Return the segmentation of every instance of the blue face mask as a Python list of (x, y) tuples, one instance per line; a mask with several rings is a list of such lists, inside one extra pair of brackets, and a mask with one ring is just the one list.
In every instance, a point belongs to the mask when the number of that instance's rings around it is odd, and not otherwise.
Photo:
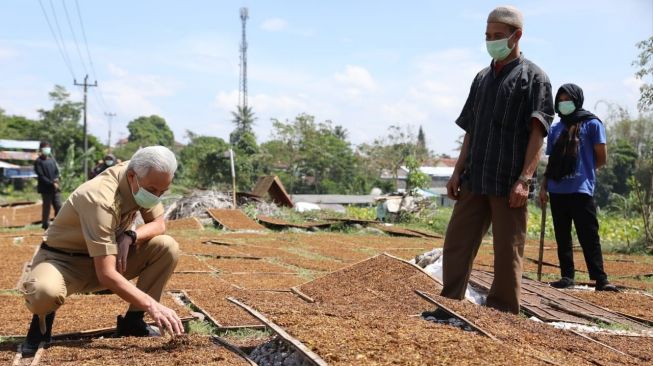
[(570, 114), (574, 112), (576, 108), (573, 101), (560, 101), (562, 102), (558, 102), (558, 109), (560, 113), (560, 114), (565, 116)]
[(161, 202), (161, 198), (153, 194), (145, 189), (141, 187), (137, 177), (135, 175), (135, 180), (139, 189), (136, 193), (133, 194), (135, 200), (137, 204), (141, 207), (149, 209), (155, 206)]
[(109, 166), (109, 167), (113, 165), (114, 163), (114, 161), (112, 160), (105, 160), (105, 165)]
[(47, 156), (51, 155), (51, 148), (49, 147), (43, 147), (41, 150), (43, 154), (43, 155)]

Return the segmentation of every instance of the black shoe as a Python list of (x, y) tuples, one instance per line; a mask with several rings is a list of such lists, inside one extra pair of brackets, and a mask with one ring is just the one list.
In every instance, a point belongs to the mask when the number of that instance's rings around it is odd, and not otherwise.
[(595, 287), (595, 291), (605, 291), (616, 292), (620, 292), (618, 288), (614, 285), (611, 284), (606, 280), (602, 281), (597, 281)]
[(145, 337), (160, 336), (161, 334), (158, 329), (147, 324), (144, 320), (144, 312), (140, 311), (131, 311), (126, 313), (124, 317), (120, 315), (117, 318), (117, 335), (120, 337), (126, 337), (130, 336), (139, 337)]
[(21, 351), (23, 358), (32, 357), (36, 353), (41, 342), (50, 343), (52, 339), (51, 333), (52, 331), (52, 326), (55, 316), (55, 311), (46, 316), (46, 330), (45, 334), (41, 334), (39, 323), (39, 318), (37, 315), (33, 315), (32, 321), (31, 321), (27, 336), (21, 346)]
[(549, 285), (555, 288), (562, 289), (573, 287), (575, 284), (574, 280), (570, 278), (566, 277), (562, 277), (560, 280), (549, 283), (551, 284)]
[(444, 310), (442, 308), (438, 307), (433, 311), (426, 311), (421, 314), (422, 317), (428, 320), (431, 320), (427, 318), (435, 318), (435, 320), (439, 320), (442, 321), (450, 319), (454, 317)]

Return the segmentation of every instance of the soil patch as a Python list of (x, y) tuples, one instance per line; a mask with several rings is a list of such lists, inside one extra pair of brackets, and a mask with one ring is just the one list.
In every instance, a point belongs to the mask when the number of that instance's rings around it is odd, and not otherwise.
[(194, 217), (189, 217), (191, 218), (187, 218), (167, 221), (165, 222), (167, 230), (203, 230), (204, 228), (202, 224), (198, 218)]
[(40, 365), (108, 365), (123, 366), (125, 363), (144, 366), (153, 365), (250, 365), (244, 359), (223, 347), (215, 344), (210, 337), (195, 335), (187, 335), (174, 338), (162, 337), (140, 338), (132, 337), (112, 339), (98, 339), (87, 341), (80, 341), (58, 342), (46, 349), (42, 356)]

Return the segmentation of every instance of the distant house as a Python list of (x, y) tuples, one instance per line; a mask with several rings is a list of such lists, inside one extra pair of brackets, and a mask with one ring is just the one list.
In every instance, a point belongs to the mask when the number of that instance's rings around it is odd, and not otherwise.
[(23, 184), (25, 179), (31, 179), (36, 177), (33, 167), (33, 162), (38, 157), (39, 141), (8, 140), (0, 139), (0, 178), (4, 181), (12, 182), (16, 189), (22, 189)]
[[(443, 163), (441, 163), (437, 166), (425, 166), (419, 167), (420, 171), (428, 175), (431, 179), (431, 184), (426, 190), (438, 197), (438, 203), (442, 206), (452, 206), (454, 201), (447, 198), (446, 186), (454, 171), (455, 161), (454, 159), (439, 159), (439, 161), (447, 160)], [(409, 171), (404, 165), (397, 170), (395, 178), (389, 171), (384, 171), (381, 176), (381, 179), (391, 180), (396, 179), (396, 186), (399, 191), (402, 191), (406, 189), (406, 182)]]

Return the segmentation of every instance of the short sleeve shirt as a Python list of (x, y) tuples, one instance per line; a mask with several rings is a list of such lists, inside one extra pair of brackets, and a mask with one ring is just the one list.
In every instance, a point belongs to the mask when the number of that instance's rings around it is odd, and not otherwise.
[(473, 193), (501, 196), (507, 196), (522, 171), (531, 128), (531, 122), (534, 118), (541, 123), (547, 133), (553, 118), (554, 108), (549, 78), (537, 65), (521, 56), (495, 72), (492, 65), (479, 72), (473, 82), (466, 102), (456, 124), (466, 131), (470, 140), (463, 178)]
[[(606, 143), (606, 134), (604, 125), (598, 120), (594, 119), (581, 123), (579, 133), (579, 151), (576, 172), (564, 177), (558, 181), (551, 179), (547, 179), (547, 191), (553, 193), (565, 194), (576, 193), (583, 193), (592, 196), (594, 192), (596, 177), (595, 169), (596, 169), (594, 150), (594, 145)], [(552, 126), (551, 131), (547, 138), (547, 144), (546, 155), (551, 155), (554, 145), (565, 127), (563, 123), (559, 122)]]
[(46, 233), (45, 240), (49, 246), (69, 252), (80, 253), (87, 253), (92, 257), (117, 254), (117, 246), (116, 237), (131, 227), (138, 210), (146, 223), (151, 222), (165, 213), (161, 203), (150, 209), (140, 208), (135, 201), (127, 179), (127, 161), (106, 170), (101, 174), (81, 185), (70, 195)]

